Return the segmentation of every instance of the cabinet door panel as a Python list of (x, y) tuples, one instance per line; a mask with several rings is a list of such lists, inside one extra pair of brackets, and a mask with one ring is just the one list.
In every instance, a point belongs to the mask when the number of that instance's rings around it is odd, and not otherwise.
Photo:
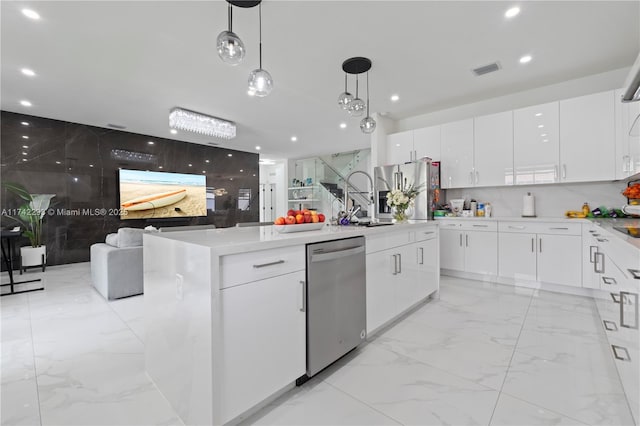
[(446, 269), (464, 271), (464, 254), (465, 256), (463, 241), (464, 237), (463, 232), (459, 230), (441, 229), (440, 232), (440, 267)]
[(366, 257), (366, 289), (367, 333), (371, 332), (393, 318), (395, 314), (394, 287), (397, 275), (393, 275), (394, 267), (394, 259), (393, 255), (397, 253), (398, 249), (392, 249), (369, 254)]
[(304, 374), (306, 370), (306, 314), (301, 311), (303, 290), (301, 282), (305, 280), (304, 270), (284, 275), (226, 289), (220, 292), (223, 312), (224, 369), (223, 373), (223, 421), (226, 422), (247, 410)]
[(474, 186), (490, 186), (513, 185), (513, 111), (506, 112), (474, 118)]
[(536, 235), (523, 233), (499, 233), (499, 256), (498, 261), (499, 275), (507, 278), (520, 279), (532, 281), (536, 281)]
[(473, 177), (472, 173), (474, 152), (473, 149), (473, 119), (465, 120), (443, 124), (441, 128), (441, 184), (443, 188), (456, 188), (469, 187), (473, 186)]
[(469, 272), (485, 274), (496, 276), (498, 272), (498, 232), (465, 231), (465, 271)]
[(624, 103), (619, 101), (624, 93), (625, 89), (620, 89), (615, 92), (614, 98), (616, 127), (616, 164), (615, 168), (616, 172), (616, 179), (623, 179), (640, 172), (640, 117), (640, 102)]
[(424, 157), (428, 157), (435, 161), (440, 161), (441, 155), (440, 147), (441, 139), (441, 125), (428, 127), (414, 130), (413, 143), (417, 159)]
[(586, 96), (560, 101), (560, 176), (562, 182), (582, 182), (587, 181), (610, 180), (615, 178), (615, 149), (611, 149), (615, 142), (614, 105), (614, 91), (607, 91)]
[(551, 103), (514, 110), (514, 160), (515, 184), (553, 183), (558, 181), (559, 165), (559, 102)]
[(439, 289), (439, 269), (438, 246), (438, 238), (432, 238), (418, 244), (418, 253), (417, 253), (420, 270), (420, 276), (424, 277), (424, 294), (428, 296)]
[(538, 237), (538, 265), (537, 269), (538, 275), (538, 280), (543, 282), (580, 287), (582, 286), (582, 265), (581, 260), (582, 246), (581, 237), (577, 236), (557, 235), (552, 235), (540, 234)]
[(413, 130), (387, 135), (387, 153), (386, 164), (402, 164), (412, 160), (412, 156), (414, 148), (413, 137)]

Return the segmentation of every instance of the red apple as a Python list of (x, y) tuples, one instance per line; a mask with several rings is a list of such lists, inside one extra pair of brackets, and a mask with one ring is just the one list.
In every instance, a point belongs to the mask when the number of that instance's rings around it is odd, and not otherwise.
[(296, 224), (300, 224), (304, 223), (304, 216), (301, 214), (299, 214), (295, 216)]
[(325, 215), (321, 213), (319, 213), (318, 216), (319, 222), (324, 222), (325, 220)]
[(306, 223), (311, 223), (312, 220), (312, 216), (309, 212), (305, 212), (303, 215), (305, 224)]
[(295, 214), (295, 210), (290, 209), (289, 211), (288, 209), (286, 216), (294, 216), (295, 218), (296, 212)]
[(285, 224), (295, 224), (296, 222), (296, 220), (294, 216), (292, 215), (288, 215), (285, 219)]

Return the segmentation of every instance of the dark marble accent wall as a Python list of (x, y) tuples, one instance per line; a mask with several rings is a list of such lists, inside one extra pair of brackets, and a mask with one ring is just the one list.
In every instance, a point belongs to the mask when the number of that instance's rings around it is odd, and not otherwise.
[[(259, 220), (259, 176), (258, 155), (249, 153), (155, 137), (2, 111), (1, 115), (0, 162), (0, 181), (20, 183), (32, 193), (56, 193), (52, 208), (56, 211), (44, 219), (49, 265), (88, 261), (90, 244), (104, 241), (105, 236), (121, 227), (170, 226), (214, 224), (218, 227), (230, 227), (239, 222), (254, 222)], [(149, 219), (121, 220), (119, 215), (112, 213), (119, 208), (118, 168), (197, 174), (205, 174), (209, 193), (218, 188), (214, 209), (208, 209), (206, 217), (170, 219)], [(3, 188), (1, 192), (0, 206), (5, 212), (22, 204), (21, 200)], [(238, 209), (239, 194), (247, 194), (249, 188), (251, 196), (248, 208)], [(140, 154), (141, 159), (113, 155), (118, 149)], [(2, 227), (11, 227), (15, 224), (4, 214), (0, 220)], [(108, 214), (87, 214), (104, 208)], [(21, 245), (29, 244), (26, 237)], [(61, 214), (62, 209), (70, 214)]]

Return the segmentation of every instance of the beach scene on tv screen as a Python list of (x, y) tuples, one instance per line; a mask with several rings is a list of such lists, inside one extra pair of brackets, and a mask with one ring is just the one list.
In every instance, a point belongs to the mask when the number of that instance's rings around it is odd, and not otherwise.
[(167, 218), (176, 217), (206, 216), (206, 177), (199, 175), (131, 170), (119, 170), (121, 219)]

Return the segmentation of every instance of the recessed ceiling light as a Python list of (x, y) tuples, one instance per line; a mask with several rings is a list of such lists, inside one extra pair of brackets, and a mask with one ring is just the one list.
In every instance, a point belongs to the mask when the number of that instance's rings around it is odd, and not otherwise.
[(342, 129), (345, 129), (347, 126), (347, 124), (343, 122), (344, 123), (340, 123), (339, 127)]
[(59, 161), (54, 162), (59, 165), (62, 163)]
[(292, 142), (296, 142), (298, 140), (297, 136), (292, 136), (291, 139)]
[(29, 136), (25, 135), (23, 135), (22, 138), (25, 139), (29, 139)]
[(540, 135), (543, 137), (546, 137), (547, 135), (548, 134), (544, 133)]
[(508, 18), (512, 18), (516, 16), (520, 13), (520, 8), (518, 7), (512, 7), (505, 12), (505, 17)]
[(154, 145), (155, 144), (154, 141), (148, 141), (149, 146), (150, 145)]
[(542, 116), (542, 113), (536, 113), (535, 116), (538, 117)]
[(175, 135), (176, 134), (179, 132), (175, 129), (171, 129), (170, 132), (170, 133)]
[(78, 182), (79, 179), (76, 177), (73, 178), (74, 182)]
[(95, 166), (93, 164), (89, 164), (89, 167), (92, 168)]
[(256, 177), (256, 174), (251, 175), (254, 177)]
[(210, 160), (208, 159), (204, 161), (206, 162), (204, 163), (210, 163)]
[(40, 19), (40, 15), (36, 12), (30, 9), (22, 9), (22, 13), (27, 17), (34, 20), (38, 20)]
[(400, 144), (396, 144), (396, 147), (400, 147)]
[(22, 161), (25, 162), (28, 160), (25, 158), (23, 158)]
[(242, 173), (243, 171), (243, 169), (238, 170)]
[(544, 128), (544, 125), (540, 124), (539, 126), (538, 124), (538, 128)]
[(544, 139), (543, 142), (548, 142), (548, 139)]
[(162, 169), (163, 169), (163, 166), (160, 166), (157, 168)]
[(36, 75), (34, 71), (30, 69), (26, 68), (22, 68), (21, 70), (22, 74), (32, 77)]
[(230, 153), (226, 155), (228, 155), (228, 157), (232, 157), (234, 155)]
[(233, 181), (233, 178), (230, 178), (230, 181)]
[(20, 123), (24, 126), (29, 126), (29, 123), (24, 121)]
[(194, 166), (190, 163), (190, 164), (187, 165), (190, 167)]
[(204, 171), (203, 169), (202, 173), (206, 173), (205, 169)]
[(28, 155), (27, 152), (22, 152), (23, 157), (24, 156)]
[(24, 149), (28, 149), (28, 146), (27, 145), (23, 145), (22, 148)]
[(32, 103), (30, 101), (26, 100), (21, 100), (20, 103), (22, 106), (29, 107), (33, 106), (32, 105)]
[(261, 150), (261, 147), (260, 146), (256, 146), (255, 149), (257, 150)]
[(390, 99), (393, 102), (397, 102), (399, 99), (399, 95), (395, 94), (391, 96)]
[(524, 55), (526, 56), (521, 57), (519, 61), (519, 62), (523, 64), (526, 63), (530, 62), (532, 60), (532, 56), (528, 55)]

